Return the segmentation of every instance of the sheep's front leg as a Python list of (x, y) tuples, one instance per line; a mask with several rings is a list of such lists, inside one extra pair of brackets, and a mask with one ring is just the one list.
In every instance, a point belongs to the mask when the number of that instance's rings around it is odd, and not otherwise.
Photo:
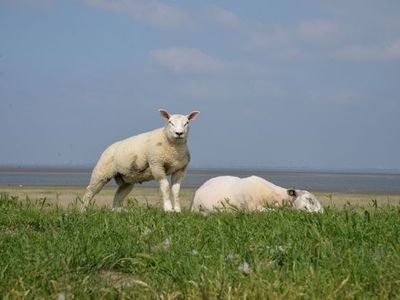
[(179, 170), (173, 174), (172, 177), (172, 192), (174, 211), (177, 212), (181, 212), (181, 210), (179, 198), (180, 186), (185, 174), (185, 170)]
[(164, 211), (173, 211), (172, 202), (171, 204), (170, 195), (170, 185), (164, 168), (162, 164), (155, 162), (157, 163), (150, 164), (150, 166), (154, 179), (158, 181), (160, 186), (160, 190), (162, 195), (163, 201), (163, 205)]
[(163, 205), (164, 211), (173, 211), (172, 202), (171, 204), (170, 195), (170, 188), (169, 183), (167, 177), (166, 177), (159, 179), (160, 189), (162, 194), (163, 200)]

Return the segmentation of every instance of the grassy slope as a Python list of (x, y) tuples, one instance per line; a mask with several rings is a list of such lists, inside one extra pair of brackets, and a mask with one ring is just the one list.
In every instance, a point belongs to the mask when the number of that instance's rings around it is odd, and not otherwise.
[(328, 209), (324, 214), (310, 214), (282, 209), (271, 213), (220, 213), (207, 216), (186, 212), (179, 214), (167, 213), (130, 202), (128, 212), (114, 213), (107, 209), (94, 208), (81, 215), (76, 209), (61, 209), (41, 201), (18, 201), (3, 193), (0, 199), (0, 295), (4, 297), (21, 298), (26, 296), (52, 298), (59, 296), (83, 298), (119, 297), (134, 298), (172, 298), (182, 296), (186, 298), (223, 298), (248, 296), (252, 298), (335, 298), (339, 297), (394, 298), (400, 295), (400, 206), (360, 209), (347, 208), (341, 211)]

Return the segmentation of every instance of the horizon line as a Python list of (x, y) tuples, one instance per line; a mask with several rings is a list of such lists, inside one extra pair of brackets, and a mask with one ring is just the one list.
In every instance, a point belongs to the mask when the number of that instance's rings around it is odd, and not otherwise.
[[(269, 172), (282, 172), (305, 173), (337, 173), (360, 174), (383, 174), (400, 175), (400, 169), (392, 168), (394, 169), (380, 168), (341, 168), (303, 167), (272, 167), (265, 166), (261, 167), (241, 166), (224, 167), (214, 166), (196, 166), (188, 168), (188, 172), (215, 172), (219, 173), (224, 172)], [(95, 165), (89, 165), (85, 164), (79, 165), (34, 165), (36, 166), (28, 165), (0, 165), (0, 172), (79, 172), (91, 172)]]

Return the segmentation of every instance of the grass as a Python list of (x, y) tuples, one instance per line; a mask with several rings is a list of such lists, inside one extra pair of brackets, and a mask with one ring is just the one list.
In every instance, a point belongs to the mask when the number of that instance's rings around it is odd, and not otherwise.
[(181, 214), (165, 213), (155, 207), (147, 207), (131, 200), (126, 212), (115, 213), (106, 208), (93, 207), (83, 214), (75, 208), (61, 208), (42, 199), (32, 200), (28, 198), (22, 200), (3, 192), (0, 197), (0, 298), (101, 299), (126, 298), (144, 299), (155, 298), (171, 299), (178, 298), (228, 299), (233, 298), (289, 299), (296, 298), (314, 299), (359, 298), (392, 299), (400, 296), (400, 206), (377, 206), (375, 201), (365, 208), (348, 205), (342, 210), (327, 208), (324, 214), (313, 214), (284, 209), (269, 213), (242, 212), (236, 213), (218, 213), (205, 216), (185, 211)]

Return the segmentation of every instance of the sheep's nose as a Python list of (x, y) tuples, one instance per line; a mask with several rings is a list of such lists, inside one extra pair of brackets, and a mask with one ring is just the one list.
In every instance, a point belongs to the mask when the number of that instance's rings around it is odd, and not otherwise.
[(181, 136), (182, 136), (184, 132), (176, 132), (175, 131), (176, 135)]

